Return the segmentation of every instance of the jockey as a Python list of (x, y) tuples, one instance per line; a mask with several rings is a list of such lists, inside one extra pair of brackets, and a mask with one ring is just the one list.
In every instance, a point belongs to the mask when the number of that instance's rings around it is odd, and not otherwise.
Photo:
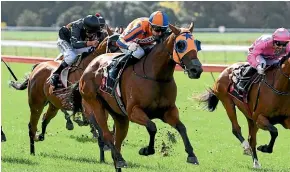
[[(132, 52), (132, 56), (138, 59), (145, 55), (144, 48), (150, 48), (154, 46), (157, 40), (163, 36), (169, 25), (168, 17), (166, 13), (159, 11), (155, 11), (157, 12), (152, 13), (149, 18), (145, 17), (136, 19), (131, 22), (120, 36), (117, 41), (117, 45), (123, 53), (128, 55), (123, 56), (118, 60), (118, 64), (126, 61), (130, 57), (129, 52)], [(117, 69), (117, 65), (110, 70), (109, 75), (115, 79), (118, 73)]]
[[(263, 35), (256, 40), (255, 41), (251, 46), (249, 49), (248, 53), (247, 60), (252, 68), (251, 68), (247, 71), (245, 75), (250, 74), (248, 73), (253, 73), (254, 69), (256, 69), (258, 73), (263, 75), (266, 67), (266, 65), (272, 65), (276, 63), (278, 63), (280, 58), (286, 55), (290, 52), (290, 43), (289, 45), (290, 38), (290, 34), (288, 30), (284, 28), (279, 28), (271, 35)], [(246, 82), (239, 84), (240, 88), (244, 88), (247, 83), (248, 82)]]
[(72, 65), (77, 59), (77, 55), (86, 52), (90, 52), (94, 50), (94, 48), (98, 46), (98, 43), (102, 41), (106, 36), (102, 29), (105, 24), (104, 18), (100, 16), (98, 17), (94, 15), (89, 15), (85, 17), (70, 23), (67, 25), (62, 27), (59, 31), (59, 37), (57, 42), (57, 46), (63, 55), (64, 59), (56, 70), (55, 70), (50, 78), (50, 84), (56, 87), (58, 82), (61, 71), (68, 66)]

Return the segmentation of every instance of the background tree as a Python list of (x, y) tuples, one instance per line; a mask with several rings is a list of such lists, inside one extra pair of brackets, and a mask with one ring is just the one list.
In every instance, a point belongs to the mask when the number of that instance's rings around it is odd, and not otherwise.
[(29, 10), (24, 10), (23, 13), (20, 14), (17, 20), (17, 26), (41, 26), (41, 21), (39, 17), (38, 18), (38, 14), (33, 12)]

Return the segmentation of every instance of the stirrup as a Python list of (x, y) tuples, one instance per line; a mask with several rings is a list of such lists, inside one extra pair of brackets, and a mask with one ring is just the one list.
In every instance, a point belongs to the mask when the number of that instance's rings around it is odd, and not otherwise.
[(55, 86), (53, 87), (57, 87), (59, 78), (60, 75), (58, 74), (52, 74), (52, 75), (49, 80), (50, 85)]

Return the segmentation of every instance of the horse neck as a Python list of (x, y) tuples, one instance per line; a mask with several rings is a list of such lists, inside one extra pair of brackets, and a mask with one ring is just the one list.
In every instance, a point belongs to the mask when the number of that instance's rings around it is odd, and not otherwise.
[(94, 52), (90, 54), (82, 60), (80, 67), (81, 66), (82, 66), (84, 71), (85, 69), (93, 59), (100, 55), (105, 53), (106, 49), (107, 48), (103, 48), (103, 46), (99, 46), (101, 47), (97, 47), (97, 48)]
[(152, 77), (159, 80), (171, 80), (173, 77), (173, 75), (175, 67), (175, 62), (173, 62), (170, 58), (170, 54), (172, 54), (171, 50), (173, 49), (174, 39), (172, 35), (167, 38), (164, 43), (161, 43), (155, 46), (158, 46), (154, 48), (151, 53), (149, 53), (147, 57), (142, 59), (145, 66), (145, 70), (144, 73), (148, 76)]
[[(289, 91), (290, 89), (290, 78), (289, 80), (290, 74), (290, 64), (289, 59), (286, 59), (283, 63), (278, 72), (277, 82), (276, 86), (275, 84), (276, 89), (285, 91)], [(285, 75), (282, 74), (284, 73)]]

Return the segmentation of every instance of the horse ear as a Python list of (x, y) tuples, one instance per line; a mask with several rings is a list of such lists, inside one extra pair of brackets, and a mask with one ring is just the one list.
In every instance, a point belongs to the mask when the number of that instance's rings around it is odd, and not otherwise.
[(113, 35), (113, 34), (112, 30), (107, 26), (109, 25), (106, 25), (106, 29), (109, 36)]
[(190, 27), (189, 25), (189, 30), (192, 34), (194, 27), (194, 22), (191, 22)]
[(175, 35), (179, 35), (181, 31), (179, 28), (174, 26), (175, 25), (169, 24), (169, 27)]

